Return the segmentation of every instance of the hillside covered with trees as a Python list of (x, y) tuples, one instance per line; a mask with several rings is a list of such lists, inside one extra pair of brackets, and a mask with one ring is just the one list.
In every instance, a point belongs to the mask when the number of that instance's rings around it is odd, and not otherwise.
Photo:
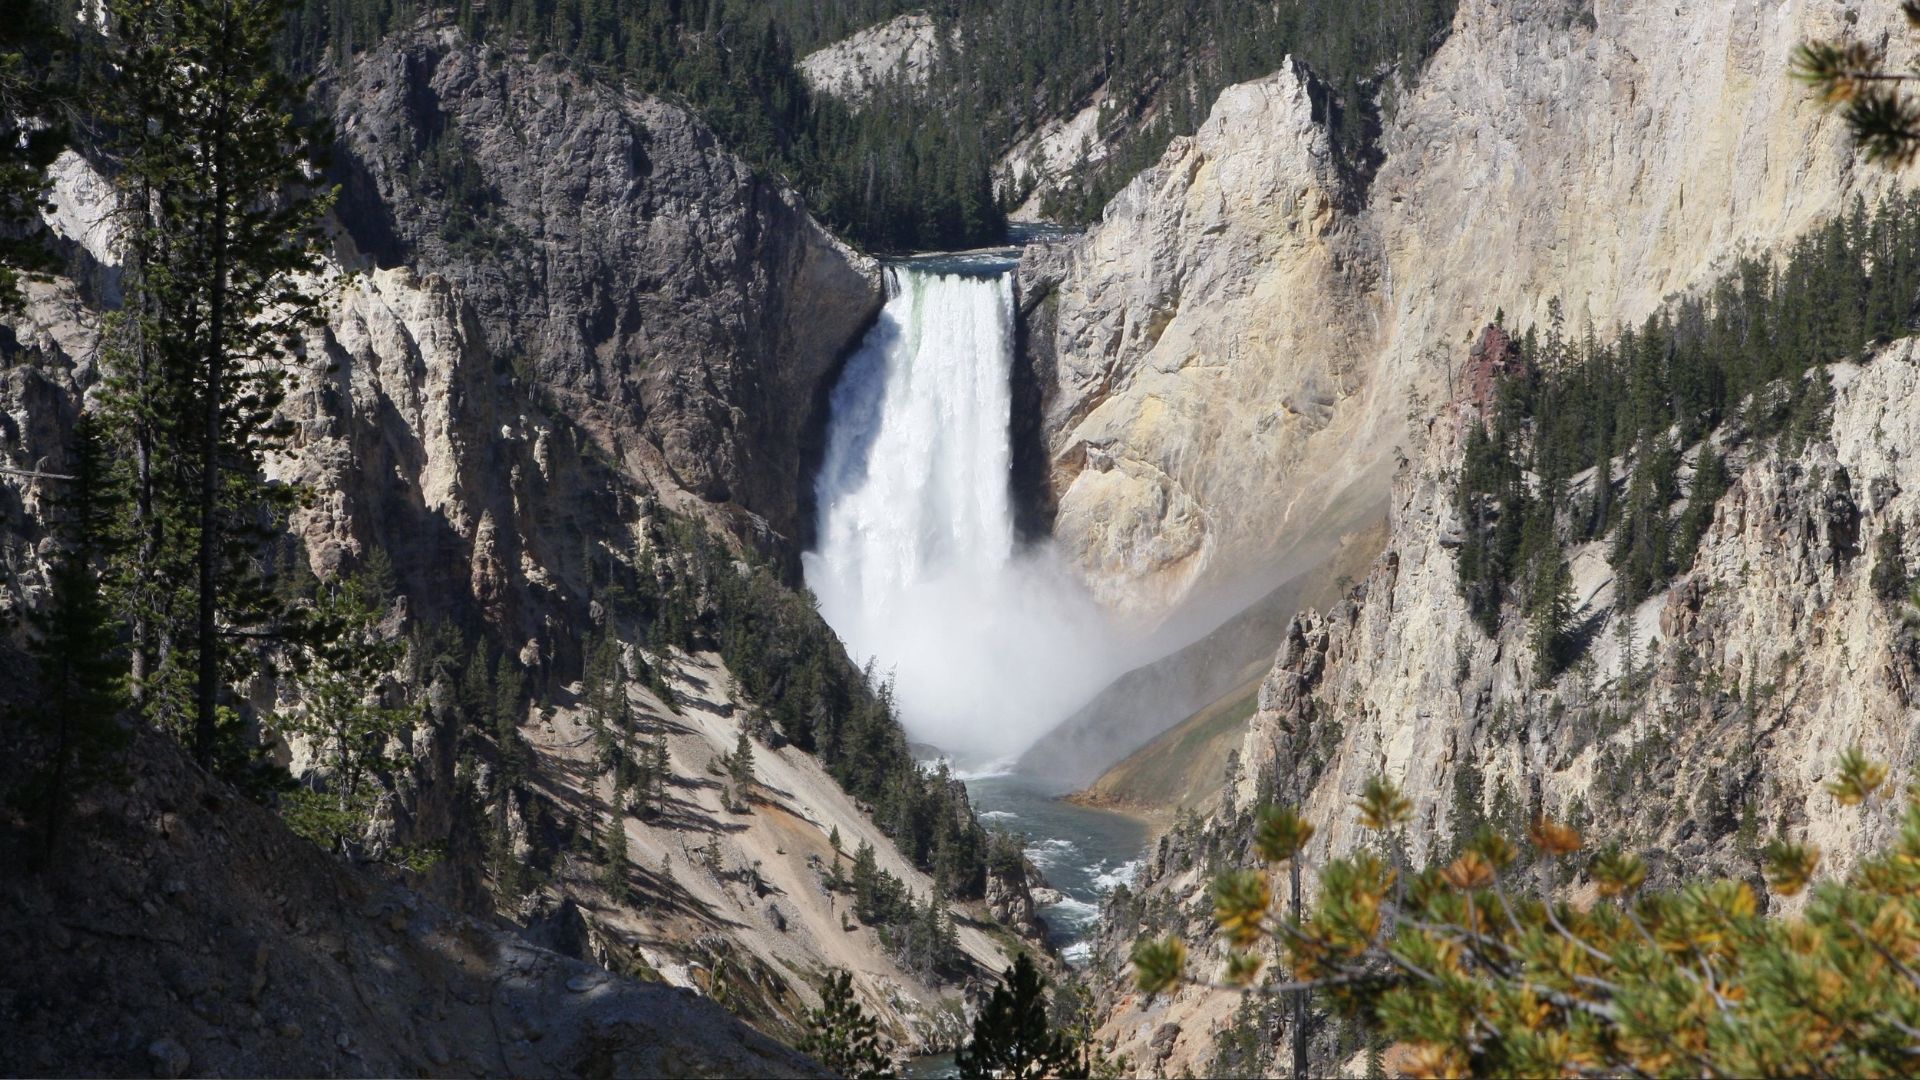
[[(1017, 141), (1052, 120), (1072, 116), (1102, 91), (1109, 103), (1100, 135), (1108, 151), (1081, 175), (1052, 178), (1043, 199), (1048, 212), (1066, 222), (1088, 222), (1126, 181), (1157, 158), (1171, 137), (1192, 132), (1224, 86), (1272, 72), (1288, 54), (1302, 60), (1325, 82), (1327, 118), (1347, 166), (1363, 176), (1374, 164), (1379, 116), (1443, 39), (1452, 18), (1453, 0), (1371, 0), (1345, 5), (1233, 2), (1196, 5), (1158, 0), (1006, 0), (925, 4), (885, 0), (657, 0), (620, 4), (599, 0), (515, 0), (505, 3), (420, 4), (414, 0), (303, 0), (291, 14), (282, 46), (298, 71), (340, 62), (422, 17), (442, 17), (494, 46), (557, 54), (594, 76), (685, 102), (697, 109), (729, 148), (797, 186), (820, 219), (849, 239), (877, 251), (948, 249), (1000, 242), (1007, 210), (1026, 197), (997, 175), (1000, 159)], [(809, 90), (793, 64), (807, 52), (894, 15), (924, 10), (933, 14), (942, 48), (927, 86), (885, 86), (869, 101), (855, 106)]]

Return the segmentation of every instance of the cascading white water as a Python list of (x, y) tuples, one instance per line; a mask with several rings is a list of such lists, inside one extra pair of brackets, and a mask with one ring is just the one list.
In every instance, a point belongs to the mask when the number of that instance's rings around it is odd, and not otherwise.
[(818, 547), (802, 557), (806, 580), (852, 655), (891, 676), (907, 731), (966, 762), (981, 763), (1017, 753), (1092, 694), (1116, 670), (1113, 644), (1099, 611), (1045, 547), (1022, 550), (1016, 541), (1009, 473), (1014, 298), (1010, 272), (989, 276), (898, 266), (888, 268), (889, 301), (831, 396), (826, 456), (816, 482)]

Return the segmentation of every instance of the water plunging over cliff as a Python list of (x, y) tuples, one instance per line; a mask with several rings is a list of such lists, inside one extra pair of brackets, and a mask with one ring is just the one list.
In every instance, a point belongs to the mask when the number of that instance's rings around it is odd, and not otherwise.
[(1101, 613), (1044, 546), (1025, 550), (1016, 541), (1009, 475), (1014, 296), (1006, 266), (898, 265), (887, 269), (889, 300), (831, 396), (826, 454), (816, 483), (819, 540), (803, 560), (807, 582), (857, 662), (871, 659), (896, 680), (896, 697), (909, 733), (975, 764), (1018, 752), (1102, 685), (1119, 660)]

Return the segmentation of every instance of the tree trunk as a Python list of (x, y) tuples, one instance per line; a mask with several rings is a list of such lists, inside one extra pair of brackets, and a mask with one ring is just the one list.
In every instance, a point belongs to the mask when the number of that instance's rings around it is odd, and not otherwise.
[[(1292, 1041), (1293, 1075), (1297, 1080), (1303, 1080), (1308, 1076), (1307, 1017), (1307, 994), (1305, 990), (1294, 990), (1292, 994)], [(1289, 860), (1290, 894), (1290, 912), (1296, 922), (1300, 919), (1302, 908), (1302, 888), (1300, 868), (1300, 857)]]
[[(208, 295), (209, 313), (204, 410), (199, 494), (197, 661), (195, 756), (203, 767), (212, 765), (215, 738), (220, 646), (216, 636), (216, 570), (221, 546), (217, 509), (226, 326), (226, 308), (229, 267), (229, 142), (227, 102), (216, 106), (211, 134), (212, 212), (209, 233), (212, 262)], [(220, 30), (222, 64), (212, 84), (224, 87), (231, 50), (231, 11), (227, 11)]]

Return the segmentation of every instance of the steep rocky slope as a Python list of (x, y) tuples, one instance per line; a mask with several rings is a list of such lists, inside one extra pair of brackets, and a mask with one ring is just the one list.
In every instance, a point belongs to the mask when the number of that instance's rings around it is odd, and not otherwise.
[[(965, 976), (957, 980), (914, 971), (900, 959), (900, 949), (854, 915), (854, 899), (827, 886), (836, 866), (845, 874), (861, 845), (874, 849), (877, 867), (898, 880), (921, 904), (936, 893), (935, 881), (904, 858), (862, 805), (839, 787), (814, 756), (790, 746), (755, 750), (755, 783), (738, 792), (727, 779), (727, 762), (753, 709), (735, 698), (730, 674), (717, 656), (676, 654), (666, 660), (674, 705), (636, 688), (632, 702), (643, 723), (663, 728), (672, 780), (659, 813), (621, 816), (637, 893), (627, 900), (609, 894), (601, 862), (581, 856), (556, 861), (547, 886), (529, 897), (519, 913), (538, 938), (618, 973), (639, 972), (726, 1002), (729, 1009), (792, 1041), (805, 1033), (796, 1020), (816, 1002), (815, 985), (831, 969), (849, 970), (863, 1005), (899, 1045), (921, 1052), (952, 1049), (965, 1034), (968, 1011), (987, 983), (1008, 965), (1011, 936), (994, 923), (989, 904), (954, 906), (953, 927)], [(525, 816), (528, 833), (599, 824), (619, 800), (608, 775), (594, 764), (595, 734), (581, 710), (564, 708), (536, 718), (524, 731), (534, 761), (537, 801)]]
[(793, 193), (756, 175), (685, 109), (585, 81), (552, 59), (534, 63), (459, 41), (452, 31), (428, 31), (394, 39), (363, 58), (331, 87), (345, 190), (339, 218), (361, 253), (375, 266), (427, 269), (451, 282), (482, 333), (479, 341), (496, 363), (538, 386), (542, 398), (586, 433), (597, 451), (635, 479), (751, 510), (790, 543), (804, 534), (802, 438), (818, 389), (882, 301), (877, 268), (813, 223)]
[[(492, 725), (456, 687), (470, 654), (414, 688), (427, 712), (405, 741), (413, 763), (393, 781), (375, 851), (431, 843), (442, 856), (412, 881), (433, 902), (486, 919), (500, 913), (558, 951), (719, 996), (767, 1029), (789, 1034), (825, 969), (851, 967), (867, 1004), (907, 1046), (947, 1045), (965, 1006), (958, 980), (915, 975), (873, 930), (841, 915), (846, 901), (820, 887), (836, 829), (849, 858), (861, 841), (923, 902), (935, 889), (813, 758), (792, 747), (761, 746), (762, 799), (745, 815), (725, 811), (709, 771), (758, 708), (739, 700), (724, 662), (650, 642), (594, 590), (682, 569), (675, 522), (719, 535), (730, 567), (793, 560), (806, 527), (803, 483), (811, 416), (841, 358), (882, 300), (876, 268), (815, 225), (793, 194), (750, 173), (693, 115), (661, 101), (625, 96), (549, 62), (467, 45), (450, 31), (427, 29), (386, 43), (328, 81), (338, 136), (334, 165), (345, 190), (334, 231), (327, 320), (297, 357), (287, 412), (295, 433), (269, 472), (307, 492), (289, 527), (322, 578), (390, 556), (402, 612), (417, 632), (465, 642), (482, 664), (496, 651), (526, 670), (532, 700), (515, 737), (529, 755), (524, 784), (507, 784)], [(101, 310), (116, 298), (110, 185), (82, 158), (69, 154), (58, 166), (54, 221), (70, 273), (33, 289), (27, 311), (6, 326), (0, 440), (8, 468), (59, 472), (80, 403), (99, 392)], [(590, 843), (609, 807), (603, 772), (583, 745), (578, 681), (589, 635), (614, 634), (634, 671), (647, 664), (685, 701), (677, 713), (636, 691), (639, 722), (665, 726), (678, 815), (626, 821), (637, 894), (619, 902), (607, 896)], [(13, 471), (1, 477), (0, 609), (15, 616), (43, 591), (45, 481)], [(983, 909), (957, 909), (964, 966), (976, 978), (1005, 965)], [(535, 879), (525, 897), (502, 896), (489, 849), (501, 836)], [(296, 705), (291, 687), (262, 679), (252, 690), (258, 707)], [(9, 639), (0, 692), (20, 693), (25, 672)], [(412, 1071), (412, 1058), (369, 1059), (360, 1072)], [(743, 1062), (715, 1057), (706, 1071), (757, 1071)], [(688, 600), (694, 615), (711, 615), (709, 595)]]
[(1357, 391), (1356, 352), (1322, 348), (1329, 327), (1358, 325), (1365, 285), (1349, 280), (1359, 263), (1344, 251), (1356, 234), (1336, 208), (1349, 197), (1335, 167), (1324, 128), (1316, 124), (1308, 80), (1291, 66), (1267, 79), (1228, 89), (1196, 136), (1174, 140), (1162, 162), (1134, 180), (1064, 258), (1036, 256), (1023, 264), (1022, 294), (1045, 298), (1044, 322), (1028, 335), (1053, 380), (1045, 421), (1058, 509), (1054, 533), (1108, 607), (1131, 614), (1161, 616), (1201, 591), (1243, 518), (1289, 498), (1276, 492), (1278, 478), (1315, 469), (1305, 458), (1307, 442), (1333, 418), (1333, 402)]
[[(50, 874), (7, 874), (0, 886), (0, 938), (8, 957), (8, 975), (0, 989), (0, 1071), (15, 1075), (410, 1075), (825, 1076), (826, 1071), (686, 990), (618, 977), (344, 866), (287, 831), (273, 815), (212, 782), (166, 739), (147, 737), (126, 757), (124, 782), (83, 805), (61, 865)], [(0, 852), (14, 866), (25, 862), (25, 837), (0, 829)]]
[(1636, 321), (1668, 294), (1695, 286), (1738, 253), (1771, 249), (1887, 181), (1879, 171), (1855, 171), (1839, 124), (1815, 107), (1785, 72), (1795, 44), (1843, 29), (1906, 49), (1893, 6), (1742, 2), (1704, 6), (1613, 0), (1580, 5), (1558, 0), (1464, 0), (1446, 42), (1385, 123), (1379, 171), (1361, 186), (1333, 167), (1313, 85), (1294, 70), (1225, 91), (1195, 137), (1179, 140), (1110, 204), (1099, 224), (1067, 251), (1035, 255), (1022, 274), (1027, 292), (1049, 298), (1031, 329), (1040, 365), (1055, 371), (1046, 424), (1061, 543), (1106, 603), (1148, 621), (1278, 581), (1359, 519), (1379, 514), (1407, 413), (1445, 396), (1448, 347), (1500, 306), (1524, 325), (1561, 297), (1574, 329)]
[[(1838, 754), (1851, 745), (1893, 765), (1896, 786), (1911, 778), (1920, 713), (1920, 645), (1910, 611), (1872, 590), (1876, 538), (1889, 528), (1914, 543), (1920, 476), (1910, 454), (1920, 431), (1920, 338), (1885, 347), (1869, 363), (1832, 368), (1836, 395), (1830, 434), (1798, 450), (1727, 436), (1720, 443), (1736, 471), (1689, 570), (1629, 615), (1615, 614), (1605, 540), (1569, 552), (1586, 652), (1571, 670), (1544, 684), (1537, 679), (1526, 628), (1512, 617), (1491, 638), (1473, 624), (1457, 588), (1452, 551), (1461, 532), (1450, 490), (1464, 426), (1482, 422), (1472, 404), (1453, 402), (1424, 425), (1392, 488), (1389, 548), (1344, 601), (1294, 620), (1240, 748), (1242, 778), (1202, 828), (1172, 833), (1143, 875), (1141, 896), (1119, 913), (1104, 958), (1116, 971), (1133, 931), (1149, 925), (1184, 930), (1210, 946), (1196, 953), (1203, 968), (1221, 955), (1205, 931), (1208, 867), (1245, 857), (1247, 809), (1271, 793), (1294, 790), (1319, 829), (1309, 853), (1315, 863), (1366, 843), (1351, 809), (1366, 778), (1382, 773), (1402, 784), (1415, 808), (1404, 842), (1415, 865), (1442, 854), (1484, 820), (1513, 832), (1538, 813), (1579, 824), (1596, 843), (1614, 839), (1645, 852), (1658, 884), (1707, 873), (1759, 881), (1758, 846), (1778, 833), (1819, 844), (1833, 873), (1891, 836), (1898, 800), (1851, 812), (1820, 788)], [(1202, 1070), (1237, 1004), (1234, 995), (1190, 990), (1145, 1010), (1130, 1000), (1112, 1013), (1106, 1034), (1139, 1053), (1165, 1022), (1181, 1026), (1167, 1052)]]
[(857, 104), (882, 87), (892, 84), (908, 87), (924, 86), (939, 55), (941, 41), (934, 18), (925, 12), (912, 12), (865, 29), (806, 55), (797, 61), (797, 69), (812, 89)]

